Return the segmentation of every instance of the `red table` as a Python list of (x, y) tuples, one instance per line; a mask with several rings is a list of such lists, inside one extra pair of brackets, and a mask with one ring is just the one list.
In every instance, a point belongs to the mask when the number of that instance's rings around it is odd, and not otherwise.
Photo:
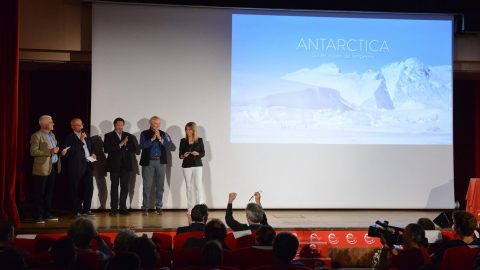
[(480, 217), (480, 178), (471, 178), (469, 184), (466, 196), (466, 211), (472, 213), (479, 221)]

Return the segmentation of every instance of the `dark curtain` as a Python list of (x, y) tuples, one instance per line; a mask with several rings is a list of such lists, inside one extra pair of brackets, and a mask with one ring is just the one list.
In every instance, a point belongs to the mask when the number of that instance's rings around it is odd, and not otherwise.
[(0, 92), (1, 100), (0, 135), (0, 220), (11, 220), (17, 227), (19, 224), (19, 217), (15, 200), (15, 187), (18, 165), (18, 150), (17, 146), (19, 141), (18, 136), (19, 99), (18, 86), (19, 55), (18, 38), (18, 2), (15, 0), (2, 0), (0, 3)]

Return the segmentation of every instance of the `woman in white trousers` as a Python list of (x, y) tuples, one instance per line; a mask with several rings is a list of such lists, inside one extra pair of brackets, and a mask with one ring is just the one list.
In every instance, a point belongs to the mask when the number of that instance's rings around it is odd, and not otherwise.
[(185, 127), (186, 136), (180, 140), (179, 157), (183, 160), (182, 165), (186, 186), (187, 199), (188, 215), (195, 205), (203, 203), (202, 165), (203, 166), (201, 158), (204, 157), (205, 153), (203, 141), (198, 135), (197, 126), (195, 122), (188, 122)]

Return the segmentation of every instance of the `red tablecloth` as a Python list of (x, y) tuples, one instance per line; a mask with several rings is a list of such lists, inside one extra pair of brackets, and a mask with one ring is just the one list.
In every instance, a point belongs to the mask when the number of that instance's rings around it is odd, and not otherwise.
[(469, 184), (466, 196), (466, 211), (467, 211), (473, 214), (477, 219), (478, 220), (480, 216), (479, 217), (480, 211), (480, 178), (471, 178)]

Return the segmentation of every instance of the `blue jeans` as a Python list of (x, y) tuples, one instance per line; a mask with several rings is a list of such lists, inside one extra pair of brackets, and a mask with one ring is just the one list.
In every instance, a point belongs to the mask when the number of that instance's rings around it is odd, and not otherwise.
[(148, 210), (150, 205), (150, 199), (151, 189), (155, 187), (155, 196), (156, 194), (155, 206), (157, 210), (161, 210), (163, 205), (164, 182), (165, 180), (166, 164), (161, 164), (159, 160), (151, 160), (148, 166), (142, 166), (143, 191), (143, 195), (142, 210)]

